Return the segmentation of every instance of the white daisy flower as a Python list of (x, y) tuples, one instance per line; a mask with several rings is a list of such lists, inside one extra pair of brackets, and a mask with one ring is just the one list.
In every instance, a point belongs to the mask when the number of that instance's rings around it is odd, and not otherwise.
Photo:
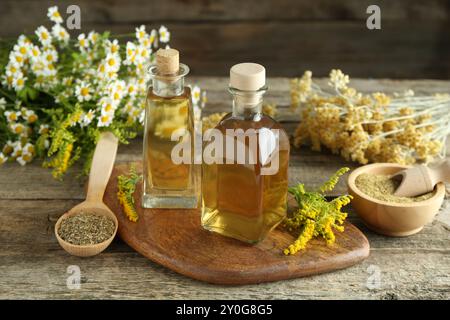
[(19, 123), (11, 123), (9, 126), (11, 131), (16, 134), (20, 135), (24, 133), (26, 131), (26, 127), (23, 124)]
[(20, 142), (21, 141), (17, 141), (13, 143), (12, 144), (13, 149), (10, 155), (11, 158), (15, 158), (21, 155), (22, 153), (22, 146)]
[(0, 153), (0, 165), (4, 163), (8, 160), (8, 157), (1, 152)]
[(14, 45), (13, 50), (14, 51), (21, 55), (25, 57), (27, 56), (29, 51), (29, 47), (30, 45), (26, 43), (22, 43), (24, 44), (18, 44)]
[(64, 27), (59, 24), (55, 24), (52, 28), (52, 31), (51, 31), (54, 38), (55, 38), (59, 41), (67, 45), (70, 39), (70, 35)]
[(95, 116), (94, 112), (95, 111), (91, 109), (86, 113), (85, 113), (80, 124), (83, 127), (87, 126), (91, 123)]
[(143, 41), (148, 35), (146, 31), (146, 29), (145, 25), (141, 25), (140, 27), (135, 29), (136, 31), (136, 38), (137, 38), (139, 42)]
[(44, 134), (47, 134), (49, 131), (49, 125), (47, 124), (41, 124), (39, 128), (38, 134), (39, 133), (40, 135)]
[(166, 27), (162, 25), (159, 29), (159, 38), (160, 42), (165, 43), (169, 42), (170, 40), (170, 33)]
[(46, 64), (52, 64), (57, 62), (58, 58), (58, 53), (57, 51), (53, 49), (48, 48), (42, 53), (42, 57)]
[(81, 51), (85, 51), (87, 48), (88, 50), (89, 44), (88, 40), (83, 32), (77, 37), (78, 41), (77, 45), (80, 49)]
[(22, 66), (24, 63), (26, 58), (27, 57), (23, 55), (16, 51), (11, 51), (9, 55), (9, 61), (10, 63), (14, 63), (20, 66)]
[(92, 43), (90, 44), (95, 45), (97, 43), (100, 36), (99, 33), (95, 32), (96, 31), (91, 31), (88, 35), (88, 40)]
[(17, 91), (19, 91), (23, 89), (25, 85), (25, 83), (27, 79), (27, 77), (24, 77), (22, 73), (21, 72), (15, 76), (13, 80), (12, 87)]
[(17, 44), (21, 46), (23, 45), (27, 45), (31, 44), (31, 41), (23, 34), (18, 37), (18, 39)]
[(27, 154), (34, 155), (35, 151), (35, 146), (32, 144), (28, 142), (23, 146), (22, 150), (23, 152), (23, 154)]
[(136, 80), (130, 80), (127, 85), (127, 89), (126, 90), (127, 94), (131, 97), (135, 97), (137, 93), (138, 89), (137, 85)]
[(99, 117), (98, 120), (97, 126), (100, 127), (108, 127), (112, 122), (114, 117), (114, 113), (107, 113), (109, 114), (104, 114)]
[(38, 46), (32, 45), (30, 45), (29, 53), (29, 57), (30, 55), (32, 61), (34, 61), (40, 57), (41, 53), (41, 51)]
[(105, 64), (106, 72), (112, 72), (110, 71), (116, 72), (120, 69), (121, 59), (120, 61), (120, 56), (117, 54), (113, 54), (109, 53), (105, 59)]
[(199, 87), (198, 86), (194, 86), (192, 89), (191, 93), (192, 101), (193, 104), (196, 105), (199, 103), (201, 96), (201, 92)]
[(6, 75), (10, 76), (14, 76), (15, 75), (19, 72), (21, 72), (21, 67), (17, 62), (11, 61), (6, 65), (5, 71)]
[(22, 112), (22, 117), (29, 123), (33, 123), (38, 120), (38, 117), (33, 110), (26, 110), (23, 114)]
[(126, 59), (123, 63), (127, 65), (134, 64), (136, 53), (136, 45), (132, 42), (128, 41), (126, 45)]
[(58, 10), (58, 8), (57, 6), (53, 6), (48, 9), (48, 11), (47, 15), (49, 19), (53, 22), (57, 24), (61, 24), (63, 21), (63, 20)]
[(115, 110), (117, 106), (117, 104), (111, 98), (107, 97), (103, 97), (100, 101), (101, 113), (102, 115), (105, 114), (113, 113)]
[(48, 30), (43, 26), (41, 26), (36, 29), (35, 34), (38, 36), (39, 40), (43, 46), (47, 46), (51, 44), (52, 38)]
[(11, 122), (16, 122), (19, 118), (20, 112), (10, 111), (5, 111), (4, 114), (9, 124)]
[(107, 54), (118, 54), (120, 49), (120, 47), (119, 43), (117, 39), (112, 40), (114, 41), (107, 40), (105, 43), (106, 50)]
[(85, 81), (80, 81), (79, 84), (76, 85), (75, 90), (75, 95), (76, 95), (79, 102), (88, 101), (90, 101), (92, 98), (90, 85), (84, 82)]

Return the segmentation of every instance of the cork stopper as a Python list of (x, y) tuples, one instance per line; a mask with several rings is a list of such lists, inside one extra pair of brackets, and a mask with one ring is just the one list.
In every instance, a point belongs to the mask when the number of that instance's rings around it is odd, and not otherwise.
[(255, 91), (260, 89), (265, 86), (265, 69), (262, 65), (254, 63), (241, 63), (233, 66), (230, 70), (230, 87), (240, 90), (247, 91)]
[(178, 73), (179, 69), (179, 52), (176, 50), (171, 48), (169, 49), (159, 49), (156, 54), (156, 63), (157, 69), (159, 74), (164, 75), (169, 75)]

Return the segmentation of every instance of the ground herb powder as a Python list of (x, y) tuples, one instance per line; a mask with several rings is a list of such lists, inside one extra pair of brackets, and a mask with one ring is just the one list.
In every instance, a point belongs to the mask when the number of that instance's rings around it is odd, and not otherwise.
[(88, 245), (97, 244), (107, 240), (113, 235), (115, 228), (115, 223), (111, 218), (86, 212), (84, 212), (63, 219), (58, 230), (58, 235), (64, 240), (75, 245)]
[(355, 182), (358, 189), (364, 193), (376, 199), (388, 202), (399, 203), (409, 203), (423, 201), (428, 199), (433, 196), (433, 191), (416, 197), (403, 197), (395, 196), (394, 193), (401, 182), (390, 178), (390, 176), (386, 175), (376, 175), (364, 173), (365, 174), (361, 174), (357, 177)]

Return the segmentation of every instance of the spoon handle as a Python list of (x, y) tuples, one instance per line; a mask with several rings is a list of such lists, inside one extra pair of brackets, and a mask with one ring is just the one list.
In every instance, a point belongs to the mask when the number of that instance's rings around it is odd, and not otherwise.
[(450, 182), (450, 160), (446, 160), (440, 164), (436, 167), (432, 168), (430, 168), (430, 174), (433, 184), (433, 185), (439, 182)]
[(86, 200), (89, 201), (97, 201), (102, 202), (103, 196), (112, 171), (118, 146), (118, 139), (112, 132), (103, 132), (98, 140), (92, 161), (89, 177), (88, 188)]

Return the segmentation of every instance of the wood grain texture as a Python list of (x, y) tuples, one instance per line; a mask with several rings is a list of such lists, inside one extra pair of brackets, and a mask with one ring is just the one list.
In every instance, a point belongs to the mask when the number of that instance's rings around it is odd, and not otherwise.
[[(433, 223), (427, 226), (418, 234), (405, 238), (389, 238), (378, 235), (367, 229), (353, 212), (349, 210), (349, 221), (358, 227), (368, 238), (371, 248), (370, 256), (361, 263), (347, 269), (311, 277), (262, 284), (230, 287), (203, 283), (177, 274), (146, 259), (117, 238), (103, 254), (91, 259), (84, 259), (70, 256), (60, 248), (53, 233), (53, 228), (57, 218), (84, 198), (84, 181), (76, 178), (80, 171), (79, 167), (73, 168), (61, 183), (52, 178), (49, 170), (41, 168), (38, 161), (23, 167), (13, 163), (0, 167), (0, 275), (0, 299), (26, 298), (33, 299), (109, 299), (335, 299), (450, 299), (450, 203), (448, 199)], [(318, 185), (324, 177), (343, 165), (355, 166), (335, 156), (310, 151), (306, 148), (294, 151), (291, 161), (290, 177), (310, 185)], [(418, 93), (450, 92), (450, 81), (413, 80), (409, 81), (362, 79), (354, 79), (351, 84), (365, 92), (375, 91), (400, 92), (411, 87)], [(224, 111), (230, 108), (229, 97), (224, 88), (228, 79), (198, 77), (190, 80), (208, 91), (209, 100), (206, 112)], [(283, 108), (288, 105), (288, 78), (270, 78), (268, 98)], [(120, 147), (116, 162), (136, 161), (141, 159), (141, 143), (137, 139), (129, 145)], [(67, 269), (71, 265), (78, 265), (81, 271), (81, 290), (71, 290), (66, 287)], [(374, 270), (380, 272), (381, 280), (379, 288), (370, 286)], [(339, 192), (346, 192), (344, 183), (338, 187)], [(285, 127), (296, 124), (284, 122)], [(326, 80), (320, 80), (321, 85), (326, 85)]]
[[(181, 50), (183, 61), (190, 65), (193, 75), (225, 75), (233, 63), (251, 60), (262, 63), (268, 68), (270, 76), (296, 76), (309, 67), (322, 76), (326, 75), (329, 69), (338, 67), (355, 76), (367, 77), (436, 78), (447, 78), (450, 74), (450, 42), (447, 31), (450, 25), (450, 4), (444, 0), (421, 1), (355, 0), (334, 1), (330, 0), (309, 1), (305, 0), (196, 1), (190, 0), (121, 1), (117, 0), (98, 1), (78, 0), (82, 15), (82, 32), (94, 29), (98, 31), (110, 30), (117, 34), (133, 33), (137, 25), (146, 24), (150, 28), (157, 28), (161, 24), (167, 25), (172, 32), (171, 46)], [(1, 0), (0, 5), (0, 37), (15, 37), (21, 33), (33, 33), (36, 27), (45, 23), (47, 6), (58, 4), (63, 12), (72, 1)], [(366, 28), (367, 7), (372, 4), (380, 5), (382, 12), (382, 30), (371, 31)], [(23, 15), (28, 11), (34, 15)]]
[[(141, 200), (142, 184), (138, 184), (134, 196), (139, 220), (131, 223), (125, 216), (117, 198), (117, 177), (130, 171), (130, 162), (115, 166), (104, 195), (104, 202), (116, 215), (119, 222), (119, 235), (131, 247), (144, 256), (179, 273), (198, 280), (218, 284), (238, 285), (269, 282), (313, 275), (342, 269), (360, 262), (369, 256), (369, 243), (364, 235), (350, 223), (345, 223), (345, 232), (336, 234), (336, 243), (332, 246), (327, 246), (323, 240), (313, 240), (306, 251), (293, 256), (285, 256), (281, 251), (295, 240), (294, 236), (279, 228), (275, 229), (261, 242), (254, 246), (204, 230), (200, 225), (200, 210), (145, 209), (140, 206)], [(138, 172), (142, 172), (142, 162), (133, 162)]]

